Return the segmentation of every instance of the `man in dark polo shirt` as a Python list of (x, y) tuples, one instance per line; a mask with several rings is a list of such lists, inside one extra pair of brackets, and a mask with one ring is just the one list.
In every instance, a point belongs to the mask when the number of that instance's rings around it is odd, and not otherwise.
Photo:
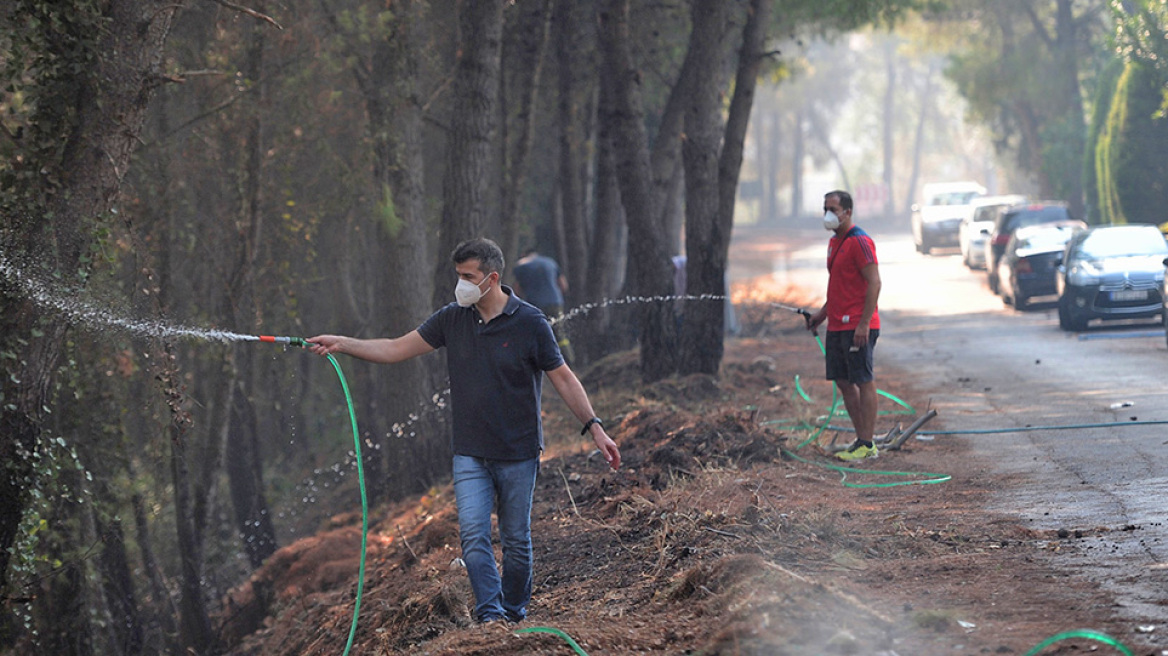
[[(482, 623), (503, 619), (517, 623), (525, 618), (532, 585), (531, 506), (543, 441), (540, 407), (544, 373), (581, 423), (613, 470), (620, 466), (620, 451), (595, 414), (584, 388), (563, 359), (547, 319), (540, 310), (518, 298), (509, 287), (499, 284), (505, 262), (501, 251), (493, 241), (480, 238), (460, 243), (451, 255), (459, 281), (455, 291), (456, 301), (437, 311), (417, 329), (396, 339), (365, 339), (321, 334), (308, 340), (316, 354), (342, 353), (377, 363), (396, 363), (446, 346), (453, 416), (453, 478), (458, 510), (463, 557), (476, 601), (475, 618)], [(497, 513), (504, 561), (500, 578), (491, 544), (491, 510)]]

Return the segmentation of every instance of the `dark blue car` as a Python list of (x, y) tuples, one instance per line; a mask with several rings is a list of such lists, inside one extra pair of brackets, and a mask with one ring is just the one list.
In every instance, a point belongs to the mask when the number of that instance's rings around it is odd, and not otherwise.
[(1017, 229), (1010, 237), (998, 266), (999, 291), (1005, 304), (1011, 304), (1018, 310), (1026, 310), (1033, 298), (1047, 296), (1054, 297), (1057, 293), (1057, 268), (1061, 261), (1066, 244), (1074, 234), (1086, 230), (1088, 226), (1080, 221), (1073, 220), (1027, 226)]

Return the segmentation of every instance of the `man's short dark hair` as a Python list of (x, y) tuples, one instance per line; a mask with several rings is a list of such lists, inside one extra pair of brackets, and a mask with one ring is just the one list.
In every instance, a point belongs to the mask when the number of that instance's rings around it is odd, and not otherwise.
[(848, 192), (841, 190), (835, 190), (829, 192), (824, 195), (825, 199), (832, 196), (836, 196), (838, 198), (841, 209), (847, 211), (853, 209), (853, 200), (851, 196)]
[(505, 264), (503, 253), (499, 246), (494, 241), (484, 238), (475, 238), (460, 243), (451, 254), (452, 261), (457, 265), (476, 258), (479, 262), (479, 270), (486, 274), (503, 271)]

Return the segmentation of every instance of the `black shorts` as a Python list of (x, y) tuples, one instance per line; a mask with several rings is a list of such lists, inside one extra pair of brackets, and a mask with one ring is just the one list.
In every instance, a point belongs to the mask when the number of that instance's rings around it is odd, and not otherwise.
[(874, 380), (874, 350), (879, 334), (879, 329), (870, 329), (867, 346), (857, 351), (851, 351), (854, 337), (854, 330), (844, 331), (828, 331), (825, 342), (826, 380), (844, 380), (857, 385), (869, 382)]

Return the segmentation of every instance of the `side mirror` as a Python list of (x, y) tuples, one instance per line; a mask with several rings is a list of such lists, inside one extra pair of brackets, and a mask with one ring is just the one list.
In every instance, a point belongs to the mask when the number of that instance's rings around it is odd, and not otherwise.
[(1162, 263), (1165, 267), (1168, 267), (1168, 258), (1165, 258)]
[(991, 234), (989, 229), (985, 228), (982, 228), (980, 232), (981, 235), (989, 236)]

